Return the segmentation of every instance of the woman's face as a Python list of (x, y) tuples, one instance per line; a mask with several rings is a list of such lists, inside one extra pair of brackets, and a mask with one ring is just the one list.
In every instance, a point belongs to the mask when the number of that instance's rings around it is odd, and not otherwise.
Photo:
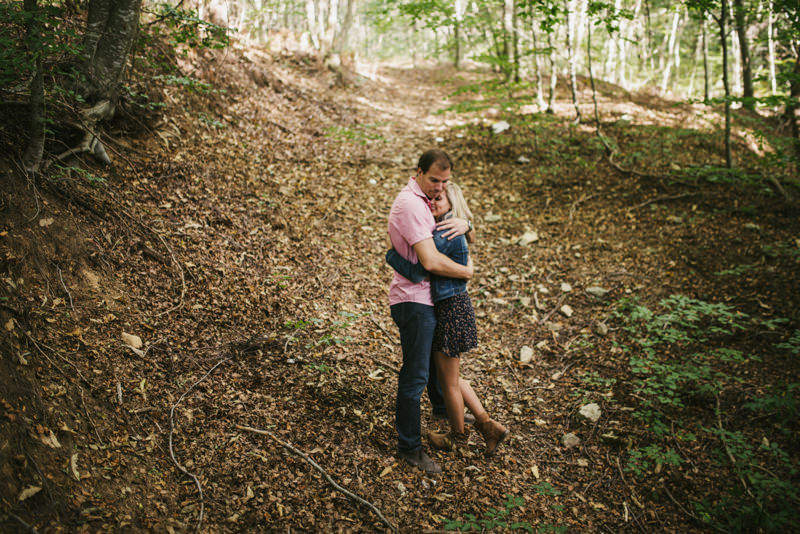
[(431, 200), (432, 208), (432, 213), (435, 217), (439, 217), (447, 213), (451, 208), (449, 201), (445, 192), (441, 192), (440, 194), (435, 197)]

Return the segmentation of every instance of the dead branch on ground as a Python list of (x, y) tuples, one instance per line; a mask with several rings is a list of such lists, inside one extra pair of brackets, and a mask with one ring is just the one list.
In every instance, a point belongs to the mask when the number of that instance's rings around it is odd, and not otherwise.
[(201, 529), (204, 512), (204, 501), (202, 488), (199, 480), (197, 476), (190, 472), (178, 462), (175, 456), (173, 444), (173, 438), (175, 426), (174, 423), (174, 412), (176, 408), (188, 394), (198, 385), (203, 382), (217, 367), (233, 358), (229, 357), (218, 362), (213, 366), (198, 380), (183, 393), (175, 404), (173, 404), (170, 410), (170, 428), (168, 441), (169, 447), (169, 452), (173, 463), (180, 472), (189, 477), (194, 481), (198, 489), (200, 502), (200, 508), (196, 530), (199, 532)]
[(318, 471), (335, 489), (354, 501), (370, 508), (389, 529), (393, 532), (399, 532), (398, 528), (388, 521), (378, 509), (371, 503), (352, 493), (335, 482), (326, 471), (313, 460), (304, 453), (290, 444), (282, 440), (271, 432), (237, 424), (236, 428), (240, 430), (251, 432), (269, 437), (288, 450), (302, 458)]

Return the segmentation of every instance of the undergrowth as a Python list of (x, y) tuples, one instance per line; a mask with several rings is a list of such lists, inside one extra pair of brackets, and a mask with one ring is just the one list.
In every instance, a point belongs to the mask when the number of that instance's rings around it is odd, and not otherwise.
[[(799, 528), (800, 523), (792, 511), (800, 500), (797, 459), (792, 455), (797, 427), (799, 381), (788, 374), (786, 380), (756, 388), (751, 387), (753, 366), (765, 365), (764, 358), (796, 357), (798, 352), (798, 331), (786, 331), (786, 339), (764, 348), (761, 356), (740, 348), (744, 332), (750, 337), (759, 329), (774, 329), (787, 326), (788, 320), (763, 321), (745, 314), (726, 304), (710, 303), (680, 295), (675, 295), (660, 301), (658, 309), (652, 310), (633, 299), (621, 299), (612, 315), (623, 331), (618, 346), (627, 356), (631, 374), (628, 397), (635, 408), (633, 414), (645, 431), (643, 437), (628, 449), (626, 470), (642, 480), (670, 469), (685, 472), (684, 463), (714, 465), (730, 473), (729, 479), (703, 485), (704, 495), (691, 504), (695, 518), (715, 528), (730, 532), (785, 532)], [(725, 399), (747, 394), (747, 399), (740, 407)], [(705, 451), (710, 451), (705, 459), (695, 456)]]

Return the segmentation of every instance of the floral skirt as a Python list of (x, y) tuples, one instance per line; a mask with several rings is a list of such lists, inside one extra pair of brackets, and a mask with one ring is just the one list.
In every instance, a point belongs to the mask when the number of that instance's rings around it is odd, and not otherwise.
[(459, 357), (461, 352), (465, 352), (477, 347), (477, 332), (474, 311), (469, 294), (465, 292), (434, 303), (434, 309), (437, 322), (432, 345), (432, 352), (441, 352), (451, 357)]

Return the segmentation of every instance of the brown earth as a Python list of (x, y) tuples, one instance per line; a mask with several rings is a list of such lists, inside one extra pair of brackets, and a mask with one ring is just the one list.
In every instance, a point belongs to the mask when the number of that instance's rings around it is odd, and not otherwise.
[[(438, 67), (382, 68), (344, 88), (312, 57), (227, 51), (206, 70), (223, 94), (189, 96), (176, 90), (165, 96), (169, 111), (158, 125), (133, 138), (111, 131), (112, 168), (79, 162), (88, 172), (65, 169), (34, 182), (21, 178), (7, 160), (2, 188), (0, 321), (2, 325), (0, 452), (2, 531), (99, 532), (381, 532), (393, 525), (401, 532), (442, 531), (450, 520), (487, 520), (494, 509), (508, 514), (509, 525), (495, 531), (582, 532), (706, 532), (691, 503), (718, 496), (739, 483), (733, 471), (713, 459), (709, 441), (674, 442), (685, 461), (681, 466), (653, 465), (638, 476), (626, 468), (629, 448), (646, 442), (646, 424), (632, 417), (631, 373), (621, 320), (612, 314), (621, 298), (637, 298), (649, 307), (673, 293), (727, 305), (758, 319), (788, 318), (779, 331), (755, 327), (736, 336), (735, 345), (764, 362), (744, 364), (745, 383), (716, 397), (727, 425), (757, 436), (770, 422), (748, 421), (742, 399), (781, 380), (798, 382), (797, 358), (771, 348), (797, 326), (800, 231), (797, 202), (785, 199), (767, 178), (749, 184), (705, 181), (683, 171), (721, 164), (721, 135), (708, 129), (720, 121), (714, 110), (604, 88), (599, 103), (604, 132), (620, 146), (612, 166), (590, 125), (575, 126), (566, 91), (560, 92), (555, 112), (494, 136), (489, 125), (505, 116), (497, 106), (470, 112), (433, 113), (464, 98), (450, 96), (454, 88), (488, 76)], [(496, 457), (485, 459), (478, 435), (464, 454), (434, 454), (445, 473), (429, 477), (394, 458), (393, 402), (401, 351), (386, 302), (390, 272), (383, 259), (387, 210), (423, 150), (438, 144), (455, 157), (454, 180), (463, 186), (477, 218), (476, 276), (469, 286), (478, 317), (480, 347), (463, 358), (463, 370), (492, 414), (513, 432)], [(734, 152), (751, 175), (763, 171), (753, 135), (739, 129)], [(715, 420), (713, 396), (684, 408), (693, 421)], [(588, 401), (599, 402), (604, 414), (593, 424), (577, 412)], [(374, 509), (348, 498), (310, 465), (311, 458), (335, 483), (372, 504)], [(797, 459), (796, 425), (779, 442)], [(572, 431), (582, 442), (566, 449), (560, 439)], [(122, 333), (140, 337), (142, 347), (128, 347)], [(584, 290), (599, 285), (610, 292), (598, 299)], [(533, 230), (539, 240), (521, 246), (519, 238)], [(534, 348), (531, 362), (519, 361), (523, 346)], [(740, 276), (714, 274), (749, 264)], [(425, 398), (423, 428), (434, 427)], [(581, 110), (585, 122), (594, 114), (587, 103)], [(574, 312), (568, 317), (558, 310), (566, 303)]]

